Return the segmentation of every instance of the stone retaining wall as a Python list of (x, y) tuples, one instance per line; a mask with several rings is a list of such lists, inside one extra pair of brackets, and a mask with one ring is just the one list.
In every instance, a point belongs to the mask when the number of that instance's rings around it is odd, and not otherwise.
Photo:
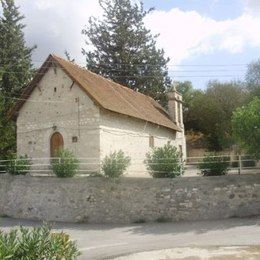
[(191, 177), (171, 179), (125, 178), (115, 181), (103, 178), (92, 178), (80, 177), (68, 179), (60, 179), (53, 177), (36, 177), (0, 175), (0, 215), (17, 218), (34, 219), (53, 221), (83, 222), (94, 223), (129, 223), (145, 221), (189, 221), (207, 219), (221, 219), (225, 218), (251, 216), (260, 214), (260, 174), (256, 175), (251, 175), (211, 177)]

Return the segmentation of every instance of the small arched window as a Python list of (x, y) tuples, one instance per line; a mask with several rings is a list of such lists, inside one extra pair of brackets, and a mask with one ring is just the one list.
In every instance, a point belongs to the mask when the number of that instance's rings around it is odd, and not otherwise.
[(149, 136), (149, 146), (150, 148), (154, 148), (154, 136)]

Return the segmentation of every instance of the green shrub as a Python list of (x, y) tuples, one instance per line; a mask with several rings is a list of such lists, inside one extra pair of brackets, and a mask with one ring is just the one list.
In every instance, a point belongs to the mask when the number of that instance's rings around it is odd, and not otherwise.
[(0, 231), (0, 259), (6, 259), (13, 260), (22, 259), (26, 260), (47, 259), (59, 260), (64, 259), (75, 259), (80, 254), (75, 243), (71, 241), (69, 235), (62, 233), (51, 233), (50, 228), (46, 225), (45, 225), (31, 229), (23, 227), (21, 227), (18, 229), (14, 229), (7, 233)]
[(173, 178), (180, 175), (184, 173), (182, 166), (180, 154), (177, 150), (177, 148), (169, 144), (166, 145), (162, 147), (156, 147), (146, 154), (146, 158), (145, 162), (147, 169), (153, 178)]
[(57, 151), (57, 159), (56, 159), (53, 161), (51, 166), (54, 173), (57, 177), (65, 178), (68, 177), (73, 177), (76, 173), (79, 167), (79, 162), (75, 157), (72, 152), (69, 151), (65, 149), (59, 149), (61, 150)]
[(23, 156), (15, 157), (17, 156), (13, 156), (10, 158), (11, 159), (7, 161), (5, 171), (6, 169), (6, 172), (11, 174), (14, 175), (26, 175), (30, 170), (31, 163), (28, 157), (27, 156)]
[(200, 162), (198, 166), (201, 171), (201, 174), (204, 176), (213, 176), (226, 175), (229, 169), (228, 169), (230, 158), (226, 156), (221, 156), (223, 157), (216, 156), (213, 154), (208, 154), (210, 155), (205, 155), (202, 161), (203, 162)]
[(128, 166), (130, 165), (131, 159), (130, 157), (126, 156), (122, 150), (120, 150), (115, 152), (114, 152), (104, 158), (102, 162), (101, 169), (105, 176), (108, 177), (113, 178), (117, 178), (121, 176), (125, 171)]

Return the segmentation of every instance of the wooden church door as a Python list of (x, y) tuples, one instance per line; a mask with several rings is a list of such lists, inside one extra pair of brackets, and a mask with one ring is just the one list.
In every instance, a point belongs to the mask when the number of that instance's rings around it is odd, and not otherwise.
[(58, 132), (56, 132), (51, 136), (50, 143), (50, 153), (51, 157), (55, 157), (58, 150), (63, 148), (63, 146), (64, 144), (62, 135)]

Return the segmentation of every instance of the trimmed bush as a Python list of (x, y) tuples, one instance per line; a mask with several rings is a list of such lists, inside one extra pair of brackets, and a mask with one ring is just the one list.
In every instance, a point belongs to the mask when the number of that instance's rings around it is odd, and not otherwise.
[(131, 158), (127, 156), (125, 156), (124, 152), (121, 150), (117, 151), (116, 151), (107, 156), (103, 159), (101, 169), (103, 173), (106, 177), (115, 178), (117, 178), (121, 176), (125, 171), (130, 164), (131, 160)]
[(57, 159), (55, 159), (52, 163), (51, 167), (53, 171), (56, 176), (61, 178), (72, 177), (75, 175), (79, 167), (79, 162), (75, 157), (71, 151), (65, 149), (61, 149), (57, 151)]
[(23, 227), (21, 227), (18, 229), (14, 229), (7, 233), (0, 231), (0, 259), (8, 259), (12, 260), (21, 259), (26, 259), (30, 260), (39, 259), (51, 259), (55, 260), (68, 259), (76, 259), (76, 257), (80, 255), (80, 253), (75, 243), (71, 241), (69, 235), (62, 233), (51, 233), (50, 228), (46, 225), (45, 225), (31, 229)]
[(182, 168), (181, 163), (181, 158), (180, 154), (177, 150), (177, 148), (169, 144), (168, 144), (162, 147), (156, 147), (146, 154), (146, 158), (145, 162), (147, 169), (153, 178), (174, 178), (177, 176), (179, 176), (185, 172)]
[(213, 154), (208, 154), (210, 155), (205, 155), (202, 161), (202, 162), (199, 163), (198, 167), (201, 171), (201, 174), (204, 176), (213, 176), (226, 175), (229, 169), (228, 169), (230, 158), (226, 156), (220, 157)]
[(14, 175), (26, 175), (30, 170), (31, 163), (28, 157), (27, 156), (23, 156), (15, 157), (17, 156), (12, 156), (8, 162), (7, 160), (5, 171), (6, 169), (6, 172), (11, 174)]

